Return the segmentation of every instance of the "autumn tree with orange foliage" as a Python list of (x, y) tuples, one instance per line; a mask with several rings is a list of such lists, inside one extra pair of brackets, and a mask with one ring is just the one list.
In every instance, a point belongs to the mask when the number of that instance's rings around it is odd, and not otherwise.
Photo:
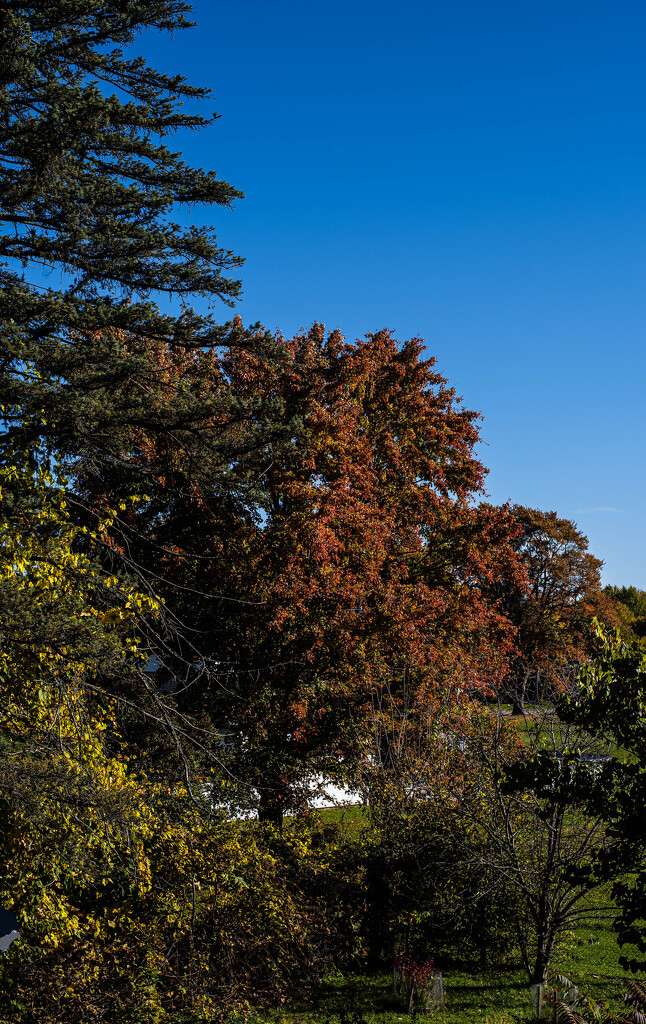
[[(205, 398), (222, 408), (218, 437), (230, 440), (230, 455), (223, 444), (219, 473), (200, 480), (188, 453), (172, 436), (141, 432), (131, 454), (153, 471), (154, 496), (125, 512), (120, 523), (128, 548), (183, 626), (181, 638), (158, 653), (156, 678), (188, 720), (199, 720), (212, 737), (202, 743), (226, 766), (237, 802), (253, 793), (262, 819), (279, 824), (285, 811), (303, 806), (315, 780), (350, 778), (369, 751), (374, 693), (386, 687), (397, 699), (397, 679), (403, 669), (421, 694), (431, 687), (466, 691), (500, 684), (512, 646), (509, 625), (491, 597), (503, 578), (519, 581), (509, 540), (514, 523), (506, 511), (472, 502), (482, 492), (485, 470), (474, 454), (478, 414), (463, 409), (416, 339), (400, 344), (385, 330), (353, 344), (317, 325), (291, 339), (275, 337), (273, 359), (259, 358), (261, 331), (247, 330), (235, 320), (227, 354), (174, 353), (160, 344), (151, 354), (171, 387), (194, 389), (198, 380)], [(260, 437), (257, 426), (270, 409), (274, 428)]]
[(587, 538), (571, 520), (558, 517), (556, 513), (515, 505), (512, 510), (520, 530), (513, 543), (526, 570), (526, 586), (511, 586), (504, 595), (503, 606), (516, 630), (517, 653), (502, 692), (511, 702), (514, 713), (522, 714), (528, 697), (535, 701), (561, 692), (573, 683), (580, 664), (586, 659), (590, 645), (592, 620), (597, 617), (614, 627), (621, 622), (613, 602), (602, 590), (600, 574), (603, 562), (589, 552)]

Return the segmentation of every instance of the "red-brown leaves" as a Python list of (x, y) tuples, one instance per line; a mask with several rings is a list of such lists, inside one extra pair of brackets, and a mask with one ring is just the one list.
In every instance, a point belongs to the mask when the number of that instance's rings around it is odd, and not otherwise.
[(342, 752), (348, 762), (359, 749), (372, 702), (369, 695), (403, 665), (428, 687), (482, 690), (504, 672), (510, 641), (508, 625), (495, 608), (496, 586), (517, 571), (508, 541), (515, 527), (506, 511), (474, 503), (482, 491), (485, 469), (474, 456), (478, 415), (463, 409), (416, 339), (400, 344), (385, 330), (352, 344), (318, 324), (290, 340), (277, 335), (270, 359), (238, 321), (232, 325), (231, 346), (222, 358), (194, 353), (178, 356), (162, 349), (151, 354), (168, 383), (205, 396), (214, 410), (205, 439), (213, 438), (224, 453), (219, 475), (196, 482), (187, 452), (168, 435), (140, 438), (137, 457), (157, 467), (167, 463), (163, 486), (169, 499), (152, 510), (146, 527), (158, 544), (160, 575), (212, 599), (195, 601), (166, 586), (167, 599), (178, 604), (211, 658), (230, 666), (233, 693), (224, 711), (214, 690), (209, 697), (213, 715), (233, 719), (253, 750), (259, 775), (293, 779), (311, 770), (329, 770)]

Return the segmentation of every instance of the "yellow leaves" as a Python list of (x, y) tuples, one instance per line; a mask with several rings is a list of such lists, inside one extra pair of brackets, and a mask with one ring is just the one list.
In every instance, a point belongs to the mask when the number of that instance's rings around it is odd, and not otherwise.
[[(73, 509), (62, 473), (16, 451), (15, 458), (0, 467), (0, 572), (6, 608), (18, 608), (18, 629), (3, 619), (4, 636), (20, 635), (20, 644), (4, 643), (0, 658), (3, 686), (0, 704), (0, 732), (11, 747), (11, 767), (15, 774), (17, 810), (8, 810), (3, 825), (3, 895), (20, 905), (22, 918), (44, 948), (56, 950), (75, 935), (103, 941), (106, 927), (101, 916), (81, 920), (69, 894), (86, 886), (89, 894), (108, 891), (115, 879), (140, 895), (150, 893), (153, 875), (149, 847), (156, 825), (152, 788), (113, 754), (119, 737), (114, 706), (89, 704), (85, 685), (98, 673), (105, 650), (119, 658), (146, 659), (137, 631), (140, 618), (158, 614), (157, 602), (105, 568), (89, 554), (91, 543), (117, 514), (108, 510), (95, 530), (73, 523)], [(123, 923), (112, 913), (109, 920), (112, 928)], [(170, 846), (174, 832), (166, 827)]]
[[(154, 615), (160, 610), (158, 602), (104, 569), (87, 551), (87, 541), (93, 539), (115, 519), (115, 512), (108, 510), (94, 531), (74, 523), (64, 487), (65, 477), (57, 469), (54, 473), (36, 458), (27, 458), (17, 451), (14, 459), (0, 466), (0, 495), (5, 500), (4, 513), (0, 518), (0, 580), (10, 585), (18, 602), (22, 593), (27, 594), (31, 608), (49, 608), (50, 621), (54, 621), (57, 614), (85, 621), (85, 635), (89, 640), (104, 638), (112, 643), (117, 637), (131, 656), (143, 657), (131, 639), (140, 617)], [(56, 636), (53, 643), (41, 642), (39, 650), (23, 644), (24, 651), (31, 651), (30, 660), (43, 671), (58, 671), (62, 663), (69, 663), (72, 671), (88, 672), (92, 669)], [(76, 542), (82, 537), (86, 540), (82, 549)], [(109, 595), (110, 605), (105, 607)]]

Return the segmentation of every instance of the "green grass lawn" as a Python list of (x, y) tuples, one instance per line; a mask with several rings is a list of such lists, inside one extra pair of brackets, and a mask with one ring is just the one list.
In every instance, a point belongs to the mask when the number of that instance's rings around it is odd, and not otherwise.
[[(344, 976), (339, 973), (328, 977), (324, 983), (308, 993), (295, 998), (283, 1008), (258, 1008), (245, 1017), (246, 1024), (382, 1024), (394, 1024), (410, 1020), (401, 998), (393, 994), (391, 974)], [(418, 1015), (417, 1021), (432, 1020), (437, 1024), (524, 1024), (529, 1018), (529, 986), (525, 972), (516, 966), (501, 967), (478, 971), (465, 964), (446, 967), (443, 971), (445, 1008), (431, 1015)], [(606, 914), (601, 908), (608, 899), (601, 894), (590, 907), (591, 919), (563, 935), (553, 962), (553, 972), (564, 974), (579, 987), (582, 992), (598, 1001), (608, 1001), (612, 1010), (619, 1011), (624, 1005), (622, 999), (626, 979), (634, 976), (623, 971), (618, 962), (620, 952)]]
[(366, 808), (361, 805), (352, 805), (348, 806), (336, 806), (319, 809), (317, 813), (323, 821), (337, 823), (343, 831), (351, 833), (360, 828), (365, 823), (367, 814)]
[[(297, 994), (281, 1008), (256, 1008), (238, 1019), (245, 1024), (393, 1024), (410, 1020), (402, 998), (393, 994), (392, 973), (386, 972), (374, 975), (331, 975), (321, 984), (306, 993)], [(466, 963), (437, 963), (443, 970), (445, 1007), (431, 1015), (418, 1015), (417, 1020), (433, 1020), (439, 1024), (524, 1024), (530, 1018), (530, 996), (527, 975), (518, 964), (508, 964), (479, 970)], [(552, 964), (552, 975), (561, 974), (577, 985), (581, 992), (599, 1002), (607, 1002), (614, 1013), (626, 1008), (622, 998), (628, 979), (636, 977), (620, 968), (619, 959), (622, 952), (617, 945), (611, 925), (610, 899), (607, 892), (601, 891), (589, 897), (588, 917), (562, 934)], [(361, 829), (366, 821), (366, 811), (363, 807), (338, 808), (320, 811), (322, 819), (338, 823), (343, 831), (351, 833)], [(521, 734), (536, 730), (536, 719), (513, 718)], [(629, 957), (634, 950), (626, 948), (622, 951)]]

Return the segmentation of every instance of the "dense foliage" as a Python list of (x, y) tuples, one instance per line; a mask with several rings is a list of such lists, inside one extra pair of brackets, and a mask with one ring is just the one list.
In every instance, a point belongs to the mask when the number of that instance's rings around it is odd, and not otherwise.
[(610, 586), (604, 587), (604, 594), (614, 602), (622, 624), (623, 631), (643, 639), (646, 637), (646, 592), (633, 586), (625, 587)]
[(2, 348), (1, 393), (10, 434), (55, 436), (59, 447), (74, 454), (112, 452), (124, 425), (146, 421), (162, 431), (177, 421), (187, 430), (203, 417), (187, 401), (162, 415), (159, 407), (150, 415), (155, 379), (146, 360), (120, 348), (117, 331), (125, 328), (142, 338), (171, 337), (175, 344), (212, 345), (221, 335), (213, 317), (185, 310), (180, 316), (160, 313), (150, 299), (151, 292), (232, 300), (240, 285), (223, 274), (241, 261), (217, 245), (211, 228), (184, 227), (173, 219), (189, 203), (228, 205), (240, 194), (212, 172), (191, 168), (163, 142), (179, 130), (204, 129), (212, 120), (181, 109), (182, 103), (204, 98), (207, 90), (192, 87), (180, 76), (170, 77), (123, 53), (143, 28), (171, 31), (188, 26), (184, 16), (191, 6), (177, 0), (117, 2), (113, 0), (59, 0), (50, 4), (8, 0), (0, 14), (0, 177), (4, 234), (0, 236)]
[[(531, 978), (543, 981), (558, 936), (590, 888), (624, 870), (633, 876), (617, 886), (621, 934), (643, 949), (644, 656), (638, 642), (644, 594), (631, 588), (601, 594), (598, 562), (575, 524), (539, 510), (486, 504), (476, 413), (464, 409), (417, 339), (399, 342), (385, 329), (352, 344), (318, 324), (290, 339), (233, 321), (219, 324), (211, 305), (237, 297), (239, 258), (217, 246), (213, 230), (182, 225), (188, 204), (227, 206), (241, 194), (211, 172), (191, 168), (165, 143), (178, 129), (204, 129), (213, 121), (191, 111), (208, 94), (129, 55), (139, 31), (186, 29), (190, 5), (179, 0), (6, 0), (0, 12), (0, 349), (0, 902), (18, 915), (22, 937), (0, 961), (0, 1015), (9, 1022), (49, 1024), (225, 1021), (236, 1008), (287, 1000), (333, 969), (431, 962), (430, 956), (486, 962), (520, 956)], [(314, 792), (334, 780), (364, 799), (350, 827), (312, 813)], [(567, 688), (564, 724), (551, 712), (539, 723), (503, 715), (499, 699), (550, 701)], [(627, 755), (596, 768), (584, 761), (589, 735)], [(622, 626), (624, 639), (591, 644), (593, 615)], [(180, 314), (159, 311), (158, 296), (182, 298)], [(187, 305), (196, 295), (204, 299), (204, 315)]]
[(605, 856), (598, 858), (597, 869), (602, 877), (616, 879), (614, 890), (619, 909), (617, 924), (620, 940), (635, 947), (638, 955), (624, 958), (628, 967), (643, 970), (646, 965), (646, 847), (644, 841), (643, 809), (646, 796), (646, 656), (638, 639), (625, 639), (599, 628), (597, 648), (594, 659), (581, 673), (579, 693), (562, 704), (562, 716), (580, 725), (593, 735), (610, 737), (617, 746), (617, 754), (608, 764), (589, 796), (589, 805), (606, 819), (609, 834), (614, 841)]
[[(294, 339), (274, 338), (275, 361), (259, 359), (255, 346), (237, 344), (245, 332), (238, 321), (232, 327), (232, 344), (222, 358), (159, 348), (152, 354), (168, 383), (198, 379), (214, 401), (224, 388), (246, 408), (261, 394), (274, 410), (275, 435), (229, 464), (225, 490), (191, 481), (191, 457), (177, 441), (141, 431), (136, 444), (144, 472), (163, 464), (165, 473), (152, 481), (157, 497), (134, 505), (119, 519), (124, 541), (144, 573), (147, 566), (165, 578), (160, 590), (168, 606), (190, 629), (190, 642), (166, 649), (155, 674), (186, 713), (201, 713), (219, 735), (226, 733), (230, 774), (242, 784), (227, 794), (240, 803), (257, 791), (263, 818), (279, 823), (284, 811), (301, 807), (317, 777), (348, 779), (365, 759), (372, 732), (373, 695), (405, 671), (427, 689), (492, 688), (504, 672), (511, 643), (510, 626), (488, 598), (503, 577), (514, 583), (519, 575), (508, 540), (515, 526), (505, 510), (471, 503), (482, 486), (483, 468), (472, 452), (478, 436), (474, 414), (460, 407), (447, 383), (422, 356), (419, 340), (398, 344), (388, 331), (351, 345), (337, 332), (326, 335), (320, 324)], [(119, 481), (103, 477), (104, 495), (114, 493)], [(251, 428), (234, 427), (240, 448)], [(194, 650), (200, 649), (200, 669), (195, 668)]]
[(510, 700), (516, 712), (522, 713), (526, 701), (549, 700), (573, 684), (579, 666), (586, 658), (592, 618), (600, 614), (614, 625), (619, 621), (613, 606), (601, 590), (600, 571), (603, 563), (588, 551), (588, 540), (572, 521), (558, 517), (555, 512), (546, 512), (517, 505), (512, 511), (520, 529), (513, 544), (521, 559), (526, 575), (525, 586), (506, 587), (502, 594), (502, 605), (508, 618), (516, 628), (517, 651), (503, 689), (505, 697)]

